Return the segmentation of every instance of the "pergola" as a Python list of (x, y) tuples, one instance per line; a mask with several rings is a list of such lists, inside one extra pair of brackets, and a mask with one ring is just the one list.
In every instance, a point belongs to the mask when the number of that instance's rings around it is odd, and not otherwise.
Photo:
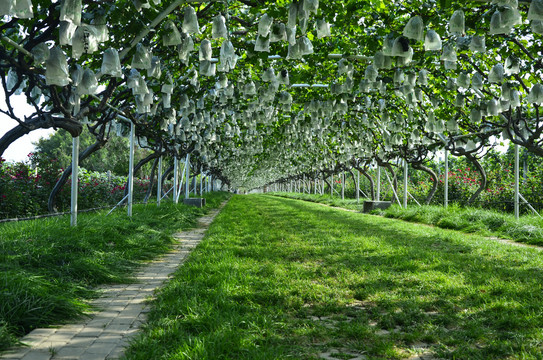
[[(408, 165), (435, 175), (424, 164), (438, 151), (468, 158), (486, 179), (478, 160), (500, 135), (515, 144), (515, 214), (519, 213), (518, 146), (543, 156), (543, 123), (538, 112), (543, 100), (541, 48), (543, 29), (543, 0), (443, 1), (320, 1), (316, 0), (284, 1), (161, 1), (8, 0), (1, 3), (0, 74), (6, 101), (0, 111), (19, 124), (0, 139), (0, 156), (18, 137), (40, 128), (65, 128), (73, 137), (73, 165), (60, 180), (59, 189), (72, 171), (72, 225), (77, 221), (77, 168), (92, 152), (97, 151), (115, 134), (131, 137), (130, 180), (133, 175), (133, 150), (136, 143), (154, 152), (146, 161), (160, 159), (159, 175), (163, 158), (174, 159), (174, 200), (180, 197), (180, 183), (190, 178), (191, 168), (230, 187), (251, 189), (273, 184), (291, 184), (304, 177), (322, 178), (370, 164), (390, 169), (390, 164), (402, 158), (406, 183)], [(18, 117), (12, 103), (13, 95), (24, 94), (35, 112), (23, 119)], [(85, 130), (96, 136), (96, 144), (80, 152), (77, 138)], [(407, 186), (404, 186), (403, 205), (407, 203)], [(132, 201), (128, 192), (129, 215)]]

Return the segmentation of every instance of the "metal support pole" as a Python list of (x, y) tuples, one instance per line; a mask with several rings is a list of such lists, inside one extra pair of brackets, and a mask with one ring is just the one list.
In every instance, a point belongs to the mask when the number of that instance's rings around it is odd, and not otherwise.
[(406, 208), (407, 208), (408, 196), (408, 188), (407, 190), (408, 182), (408, 164), (406, 160), (404, 158), (404, 182), (403, 187), (404, 185), (403, 194), (403, 207)]
[(333, 194), (334, 182), (333, 184), (334, 180), (334, 176), (332, 173), (331, 178), (331, 183), (329, 184), (331, 184), (330, 188), (331, 186), (330, 193), (331, 197), (333, 198)]
[(186, 157), (186, 163), (185, 167), (186, 175), (186, 187), (185, 198), (187, 198), (187, 200), (190, 196), (190, 185), (189, 181), (190, 173), (190, 154), (187, 154)]
[(178, 195), (177, 197), (178, 192), (179, 174), (179, 162), (177, 157), (175, 157), (174, 160), (174, 175), (173, 194), (173, 199), (175, 204), (179, 203), (178, 202)]
[(159, 159), (158, 167), (157, 186), (157, 206), (160, 206), (161, 201), (162, 185), (162, 156), (160, 156)]
[(183, 165), (183, 169), (182, 170), (178, 170), (178, 172), (180, 175), (180, 177), (178, 181), (178, 186), (176, 198), (176, 203), (180, 202), (179, 201), (179, 197), (181, 196), (182, 192), (183, 185), (184, 183), (185, 165)]
[(533, 208), (533, 207), (519, 192), (519, 196), (524, 202), (533, 213), (541, 218), (543, 217)]
[(132, 216), (133, 198), (134, 174), (134, 157), (135, 135), (135, 126), (133, 122), (131, 122), (130, 133), (130, 147), (129, 168), (128, 199), (127, 204), (128, 202), (128, 216), (130, 217)]
[(400, 206), (402, 206), (401, 202), (400, 201), (397, 193), (394, 188), (394, 186), (385, 168), (385, 174), (387, 178), (389, 184), (392, 190), (394, 197)]
[(415, 202), (418, 206), (422, 206), (421, 205), (413, 195), (409, 192), (408, 193), (408, 194)]
[(197, 195), (197, 176), (196, 174), (192, 176), (191, 184), (193, 185), (192, 188), (192, 193), (196, 195)]
[(72, 227), (77, 226), (78, 196), (78, 172), (79, 162), (78, 164), (79, 156), (79, 137), (73, 137), (72, 158), (72, 168), (71, 191), (71, 221), (70, 223)]
[(380, 181), (381, 175), (381, 169), (379, 165), (377, 165), (377, 169), (376, 194), (376, 201), (380, 201), (380, 195), (381, 179)]
[(201, 165), (200, 170), (200, 196), (202, 196), (203, 190), (203, 170)]
[(514, 187), (514, 209), (515, 219), (519, 220), (519, 212), (520, 214), (519, 207), (519, 153), (519, 145), (515, 143), (514, 148), (514, 176), (515, 180)]
[(343, 171), (340, 178), (341, 180), (341, 199), (344, 200), (345, 186), (345, 174)]
[(356, 198), (357, 204), (359, 204), (359, 200), (360, 186), (360, 173), (357, 169), (357, 175), (356, 192)]
[(445, 162), (445, 168), (444, 173), (445, 171), (444, 186), (444, 207), (447, 208), (448, 206), (448, 175), (449, 171), (448, 160), (448, 150), (446, 149), (444, 150)]

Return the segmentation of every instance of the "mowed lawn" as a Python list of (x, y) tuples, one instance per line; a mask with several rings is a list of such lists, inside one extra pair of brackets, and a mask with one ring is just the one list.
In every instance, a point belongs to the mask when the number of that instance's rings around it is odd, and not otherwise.
[(211, 226), (204, 240), (153, 302), (148, 324), (126, 354), (128, 359), (318, 359), (326, 357), (341, 359), (415, 359), (418, 355), (452, 359), (541, 359), (543, 351), (543, 254), (537, 249), (514, 246), (477, 236), (379, 217), (334, 209), (322, 205), (263, 195), (233, 196)]

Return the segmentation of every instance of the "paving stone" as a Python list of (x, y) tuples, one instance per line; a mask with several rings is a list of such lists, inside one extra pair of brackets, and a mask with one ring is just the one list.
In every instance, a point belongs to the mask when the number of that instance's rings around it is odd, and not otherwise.
[(1, 356), (0, 355), (0, 359), (5, 360), (20, 359), (24, 357), (31, 349), (29, 348), (25, 348), (21, 349), (15, 350), (10, 350), (5, 353)]
[(21, 359), (24, 360), (50, 360), (52, 356), (50, 352), (38, 351), (32, 351), (28, 353)]
[(22, 343), (28, 345), (26, 346), (32, 347), (36, 346), (43, 342), (48, 337), (27, 335), (28, 336), (23, 337), (21, 340)]
[(118, 347), (116, 348), (105, 358), (109, 360), (118, 359), (123, 356), (124, 352), (124, 347)]
[(130, 325), (128, 324), (116, 324), (108, 326), (107, 330), (110, 332), (114, 332), (121, 333), (128, 331), (130, 329)]
[(103, 333), (100, 337), (100, 341), (103, 342), (109, 342), (114, 343), (116, 344), (122, 340), (123, 336), (123, 335), (118, 334), (114, 333)]
[(104, 327), (86, 327), (82, 330), (81, 330), (77, 336), (80, 337), (97, 337), (104, 331)]
[(84, 353), (78, 360), (104, 360), (107, 355), (99, 354), (88, 353)]
[(101, 339), (100, 339), (95, 342), (88, 348), (86, 352), (88, 353), (97, 354), (103, 354), (105, 359), (105, 356), (109, 354), (117, 345), (116, 343), (106, 342), (101, 341)]
[(29, 333), (29, 336), (34, 336), (47, 337), (53, 334), (58, 330), (54, 328), (40, 328), (34, 330)]
[(78, 357), (82, 355), (85, 351), (87, 349), (84, 347), (70, 346), (66, 346), (58, 350), (57, 354), (55, 356), (55, 360), (56, 358), (69, 357)]
[(106, 327), (108, 323), (112, 322), (111, 321), (111, 317), (97, 317), (87, 323), (85, 329), (89, 328), (102, 329)]
[(120, 311), (114, 311), (106, 310), (108, 311), (104, 311), (97, 313), (94, 319), (95, 320), (101, 319), (105, 319), (108, 321), (109, 321), (120, 314)]
[(53, 336), (57, 338), (65, 338), (69, 340), (71, 338), (77, 334), (83, 327), (82, 327), (77, 330), (75, 329), (66, 329), (62, 328), (57, 331)]
[(134, 316), (126, 316), (120, 315), (111, 321), (111, 325), (114, 326), (118, 326), (129, 325), (133, 323), (136, 319)]
[[(20, 340), (29, 345), (29, 348), (15, 349), (0, 356), (1, 360), (94, 360), (117, 359), (123, 355), (124, 349), (138, 332), (139, 327), (145, 320), (150, 308), (146, 300), (153, 297), (154, 291), (170, 278), (192, 250), (204, 236), (206, 229), (202, 228), (187, 232), (180, 233), (175, 236), (180, 242), (172, 251), (158, 260), (151, 263), (143, 270), (139, 271), (136, 275), (137, 282), (132, 284), (119, 284), (100, 287), (101, 297), (92, 301), (92, 304), (97, 310), (80, 323), (66, 325), (58, 328), (36, 329)], [(211, 215), (200, 219), (198, 223), (210, 224), (219, 211), (213, 211)]]
[(48, 351), (50, 352), (54, 350), (55, 352), (59, 349), (63, 347), (67, 344), (67, 341), (57, 341), (56, 339), (52, 338), (50, 340), (46, 340), (36, 347), (36, 349), (40, 349), (44, 351)]

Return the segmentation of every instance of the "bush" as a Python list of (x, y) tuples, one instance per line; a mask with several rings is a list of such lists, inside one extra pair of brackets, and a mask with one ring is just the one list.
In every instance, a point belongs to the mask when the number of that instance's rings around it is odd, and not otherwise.
[(9, 328), (6, 322), (2, 321), (0, 321), (0, 349), (4, 349), (8, 348), (17, 344), (17, 340), (16, 339), (9, 330)]
[[(0, 218), (28, 217), (48, 213), (48, 199), (51, 192), (64, 170), (59, 166), (57, 160), (38, 154), (29, 154), (29, 162), (9, 163), (0, 158)], [(111, 175), (103, 173), (89, 171), (80, 167), (79, 177), (78, 209), (89, 209), (111, 205), (112, 206), (122, 200), (124, 196), (127, 177)], [(70, 187), (71, 177), (57, 196), (56, 203), (57, 210), (61, 212), (69, 211), (71, 191)], [(135, 178), (134, 183), (134, 202), (142, 202), (149, 188), (149, 181)]]

